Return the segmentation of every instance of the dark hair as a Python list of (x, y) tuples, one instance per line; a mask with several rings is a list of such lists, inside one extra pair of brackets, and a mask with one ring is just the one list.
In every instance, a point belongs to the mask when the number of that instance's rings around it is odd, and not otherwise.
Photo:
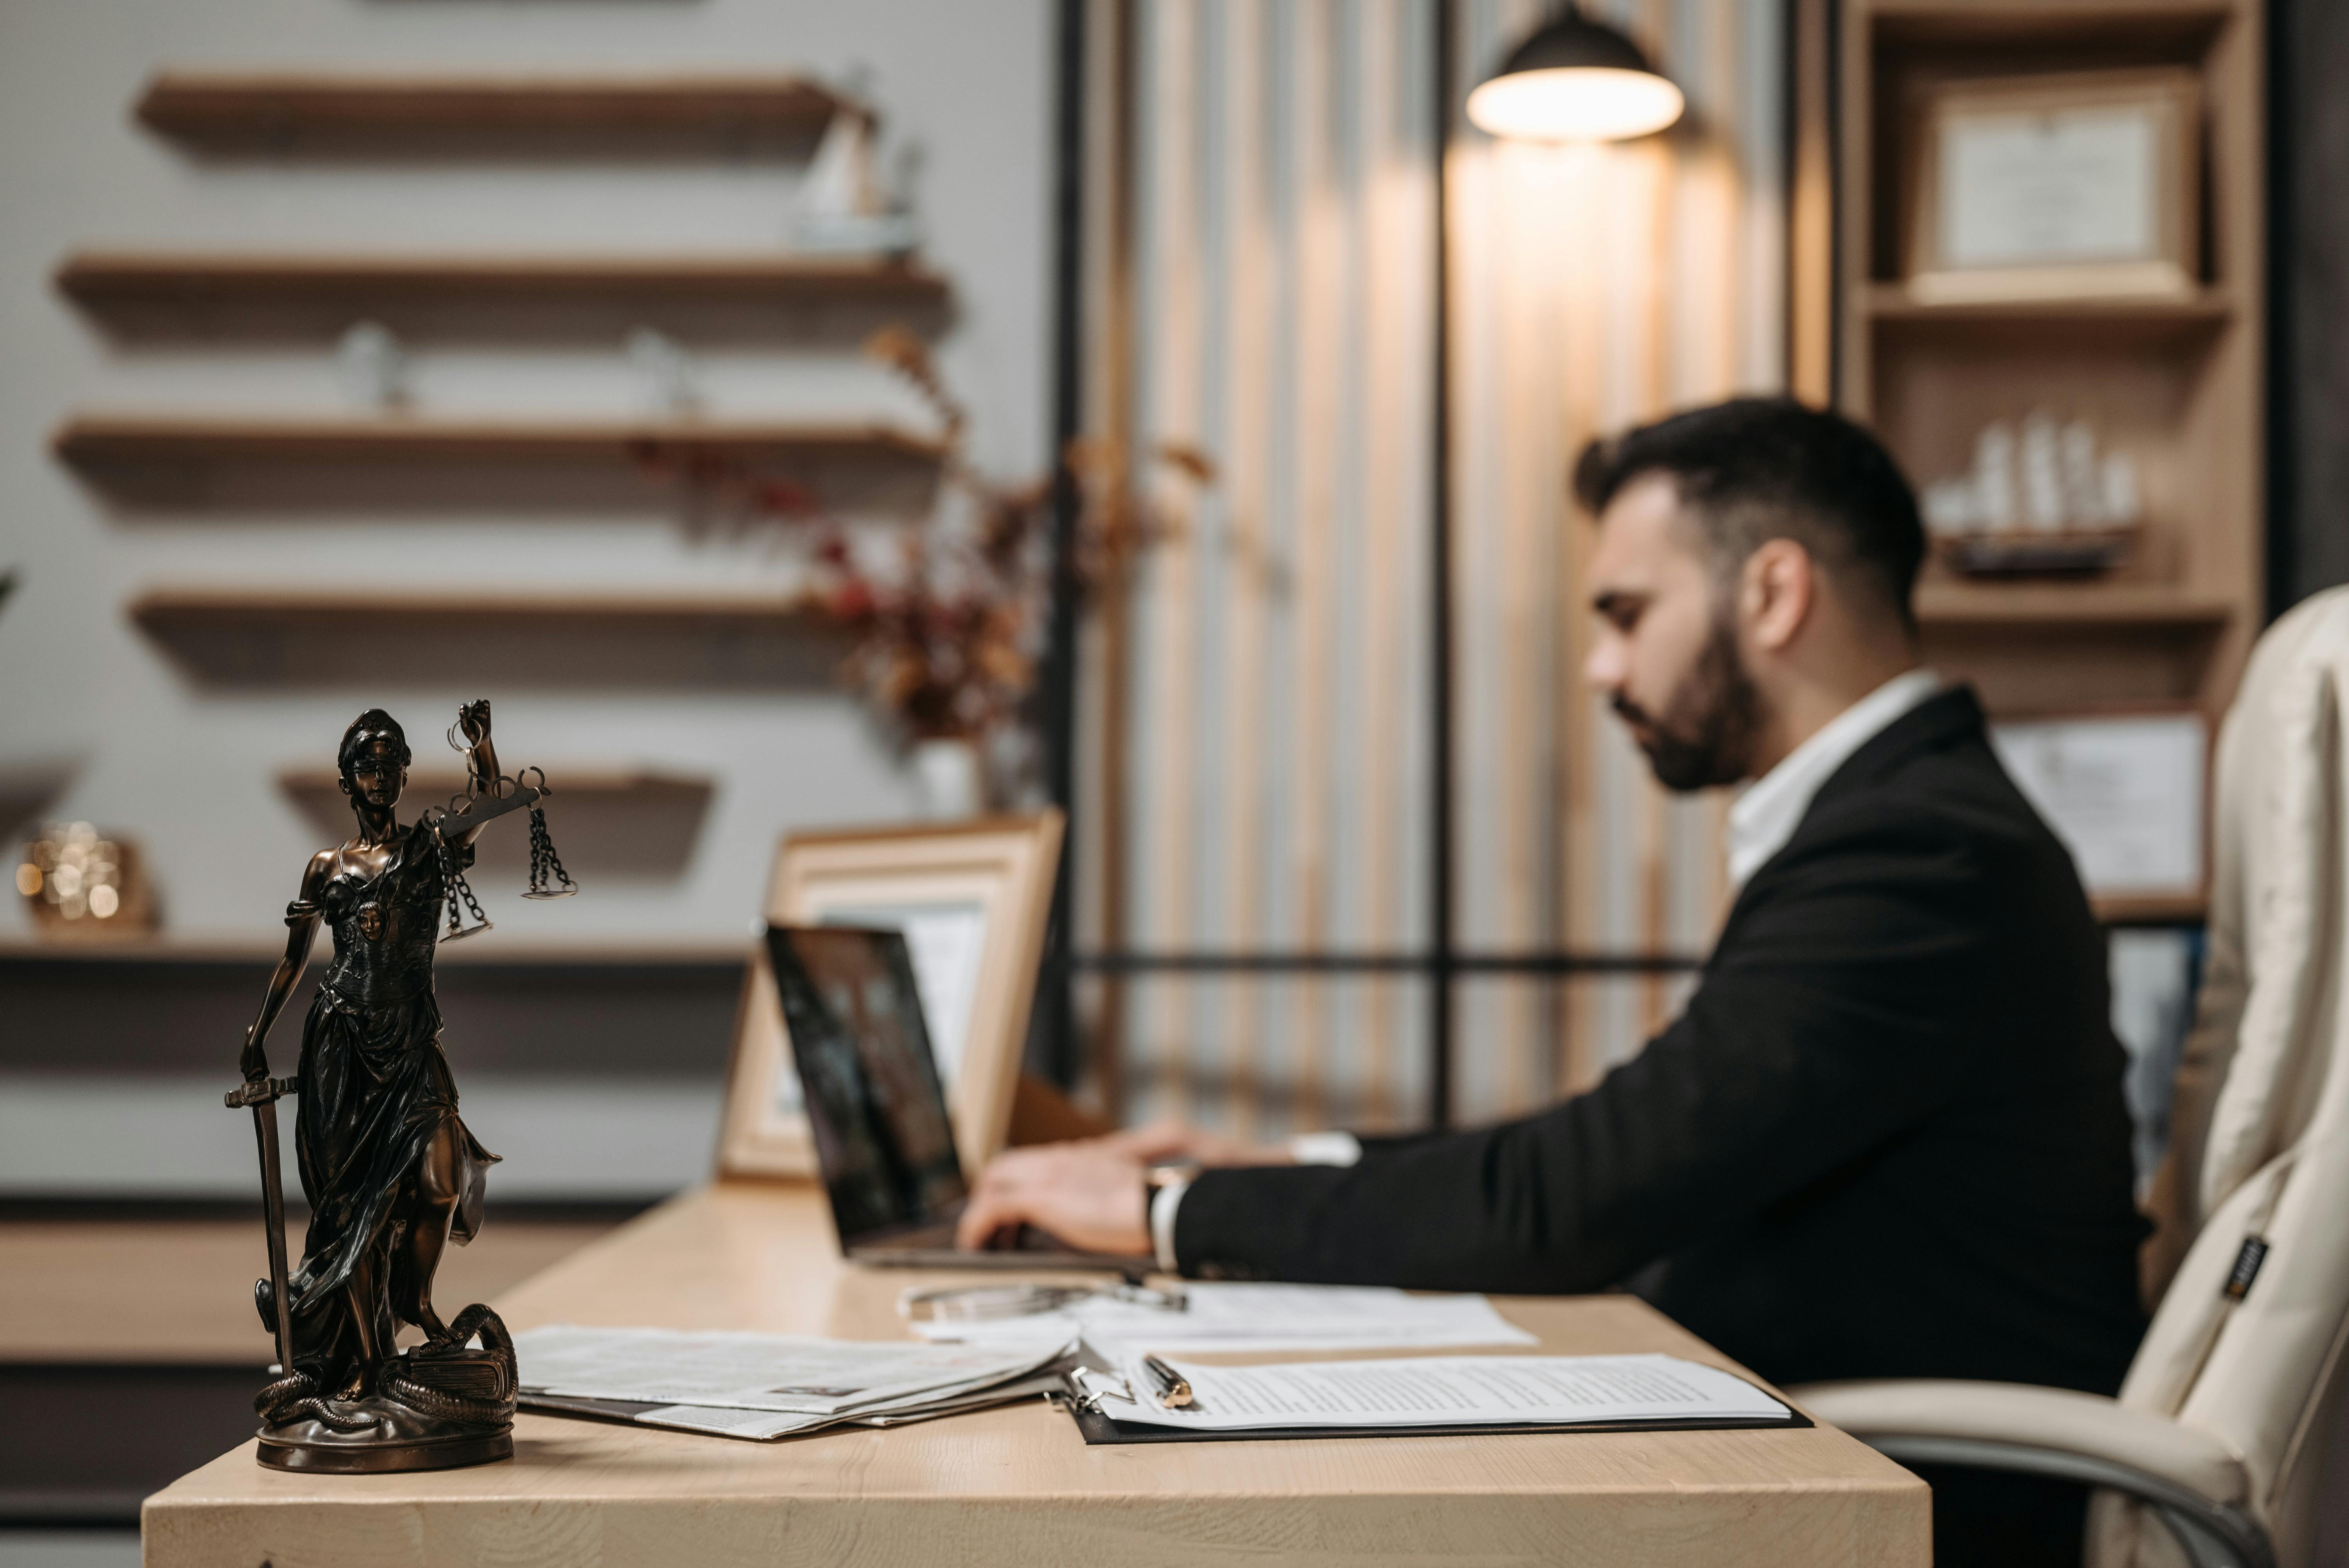
[(347, 729), (339, 747), (337, 763), (339, 774), (347, 780), (352, 779), (354, 766), (367, 747), (378, 739), (388, 739), (396, 746), (398, 765), (404, 769), (411, 763), (411, 754), (400, 725), (381, 708), (370, 708), (360, 715)]
[(1782, 397), (1746, 397), (1687, 411), (1589, 444), (1576, 461), (1573, 493), (1594, 518), (1632, 480), (1653, 472), (1671, 476), (1684, 506), (1698, 517), (1719, 568), (1733, 571), (1769, 539), (1786, 538), (1801, 545), (1824, 570), (1914, 629), (1911, 593), (1927, 546), (1915, 495), (1889, 450), (1867, 429), (1839, 415)]

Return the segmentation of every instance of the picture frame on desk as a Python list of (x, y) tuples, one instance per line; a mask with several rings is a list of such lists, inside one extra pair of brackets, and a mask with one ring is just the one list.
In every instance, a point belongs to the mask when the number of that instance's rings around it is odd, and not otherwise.
[[(963, 1166), (972, 1175), (1006, 1143), (1065, 829), (1061, 812), (1047, 810), (949, 823), (787, 834), (777, 850), (763, 913), (769, 924), (849, 924), (901, 930), (906, 938)], [(720, 1177), (796, 1178), (817, 1174), (815, 1150), (792, 1065), (776, 984), (762, 943), (758, 943), (747, 969), (723, 1109), (718, 1165)]]
[(1922, 304), (2119, 299), (2189, 299), (2199, 291), (2201, 86), (2194, 71), (2177, 67), (1990, 78), (1940, 78), (1920, 82), (1909, 94), (1909, 155), (1901, 182), (1908, 199), (1903, 273), (1909, 296)]
[(2017, 785), (2069, 850), (2099, 918), (2110, 923), (2199, 922), (2207, 904), (2209, 861), (2208, 806), (2211, 743), (2209, 717), (2198, 707), (2177, 705), (2131, 705), (1994, 718), (1990, 727), (1993, 748)]

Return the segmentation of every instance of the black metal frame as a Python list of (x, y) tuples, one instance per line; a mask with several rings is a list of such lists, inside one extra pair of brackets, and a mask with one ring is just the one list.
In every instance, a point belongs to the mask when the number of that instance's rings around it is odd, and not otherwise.
[[(1454, 761), (1456, 742), (1454, 655), (1448, 188), (1446, 160), (1459, 102), (1455, 0), (1436, 0), (1433, 54), (1434, 294), (1430, 528), (1426, 542), (1430, 625), (1429, 934), (1425, 950), (1408, 952), (1077, 952), (1071, 941), (1071, 864), (1063, 855), (1046, 945), (1028, 1057), (1030, 1066), (1066, 1086), (1080, 1069), (1070, 985), (1075, 975), (1423, 975), (1427, 981), (1429, 1124), (1446, 1127), (1454, 1111), (1456, 982), (1464, 975), (1653, 975), (1692, 972), (1702, 962), (1693, 955), (1567, 952), (1474, 953), (1457, 947)], [(1059, 0), (1056, 43), (1056, 160), (1054, 221), (1054, 442), (1060, 455), (1080, 433), (1082, 402), (1081, 314), (1087, 0)], [(1045, 794), (1073, 819), (1076, 646), (1081, 603), (1073, 562), (1082, 500), (1066, 461), (1059, 460), (1052, 489), (1054, 561), (1049, 644), (1040, 671), (1036, 709)]]

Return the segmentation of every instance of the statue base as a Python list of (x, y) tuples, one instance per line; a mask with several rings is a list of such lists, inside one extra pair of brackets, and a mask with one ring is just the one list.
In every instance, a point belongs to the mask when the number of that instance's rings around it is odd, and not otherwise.
[(422, 1418), (391, 1401), (372, 1398), (336, 1405), (337, 1414), (378, 1416), (378, 1421), (369, 1430), (340, 1431), (310, 1418), (260, 1429), (256, 1460), (264, 1468), (306, 1473), (361, 1474), (420, 1471), (467, 1467), (511, 1458), (513, 1450), (511, 1424), (488, 1429)]
[[(389, 1473), (460, 1468), (511, 1458), (517, 1374), (511, 1336), (491, 1308), (477, 1304), (458, 1315), (446, 1338), (401, 1353), (376, 1368), (371, 1392), (357, 1398), (316, 1398), (306, 1373), (273, 1384), (256, 1402), (265, 1417), (283, 1416), (259, 1430), (257, 1461), (265, 1468), (308, 1473)], [(482, 1348), (465, 1347), (478, 1332)]]

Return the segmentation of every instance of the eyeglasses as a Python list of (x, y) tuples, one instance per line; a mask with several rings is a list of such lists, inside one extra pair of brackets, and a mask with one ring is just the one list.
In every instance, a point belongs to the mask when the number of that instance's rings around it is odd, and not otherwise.
[(907, 1322), (968, 1323), (1038, 1315), (1058, 1311), (1089, 1299), (1108, 1299), (1169, 1312), (1187, 1311), (1188, 1299), (1180, 1288), (1161, 1290), (1126, 1283), (1094, 1285), (1056, 1285), (1035, 1284), (977, 1286), (909, 1287), (899, 1294), (897, 1314)]

